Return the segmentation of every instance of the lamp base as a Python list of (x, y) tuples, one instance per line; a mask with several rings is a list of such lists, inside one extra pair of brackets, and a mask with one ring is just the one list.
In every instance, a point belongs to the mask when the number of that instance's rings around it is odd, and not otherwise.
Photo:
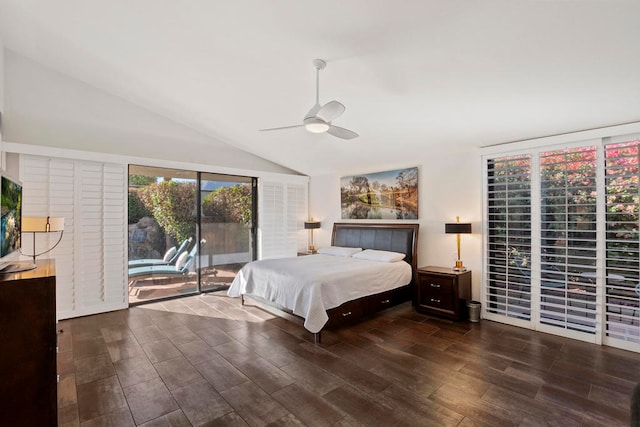
[(0, 274), (7, 273), (15, 273), (33, 270), (38, 266), (34, 263), (22, 262), (13, 262), (0, 269)]
[(452, 269), (453, 271), (457, 271), (462, 272), (467, 271), (467, 268), (463, 266), (463, 264), (461, 260), (457, 260), (454, 267)]

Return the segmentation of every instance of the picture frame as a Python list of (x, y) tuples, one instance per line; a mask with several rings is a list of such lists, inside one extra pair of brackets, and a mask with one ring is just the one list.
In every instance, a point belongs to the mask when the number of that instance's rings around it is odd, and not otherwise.
[(340, 177), (341, 219), (408, 220), (418, 219), (418, 167), (408, 168)]

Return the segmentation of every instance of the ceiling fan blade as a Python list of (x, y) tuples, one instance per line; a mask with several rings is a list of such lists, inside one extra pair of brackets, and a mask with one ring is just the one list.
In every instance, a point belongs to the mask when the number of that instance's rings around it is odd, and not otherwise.
[(267, 131), (280, 130), (294, 128), (302, 127), (305, 125), (291, 125), (293, 126), (277, 127), (275, 128), (261, 129), (258, 131)]
[(345, 110), (345, 106), (341, 103), (337, 101), (333, 100), (324, 105), (316, 114), (316, 118), (317, 117), (327, 122), (330, 122), (339, 117)]
[(349, 140), (355, 138), (359, 136), (358, 134), (350, 130), (340, 127), (332, 125), (331, 125), (327, 132), (328, 133), (336, 137), (343, 139)]

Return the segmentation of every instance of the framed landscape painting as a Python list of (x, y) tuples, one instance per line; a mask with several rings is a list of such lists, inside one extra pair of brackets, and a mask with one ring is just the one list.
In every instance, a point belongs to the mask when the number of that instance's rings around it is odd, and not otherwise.
[(340, 180), (341, 204), (341, 219), (418, 219), (418, 167), (409, 168), (343, 177)]

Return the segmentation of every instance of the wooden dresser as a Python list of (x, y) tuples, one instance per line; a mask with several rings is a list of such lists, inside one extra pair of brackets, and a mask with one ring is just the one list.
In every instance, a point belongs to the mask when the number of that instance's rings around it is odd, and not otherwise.
[(417, 269), (417, 284), (414, 295), (415, 299), (415, 308), (419, 312), (436, 315), (440, 315), (455, 320), (462, 320), (467, 318), (467, 313), (466, 302), (471, 299), (471, 271), (457, 272), (450, 268), (429, 266)]
[(0, 352), (0, 426), (57, 426), (57, 383), (56, 360), (57, 335), (56, 330), (56, 292), (55, 265), (53, 260), (38, 260), (36, 269), (24, 272), (0, 274), (0, 341), (2, 348)]

